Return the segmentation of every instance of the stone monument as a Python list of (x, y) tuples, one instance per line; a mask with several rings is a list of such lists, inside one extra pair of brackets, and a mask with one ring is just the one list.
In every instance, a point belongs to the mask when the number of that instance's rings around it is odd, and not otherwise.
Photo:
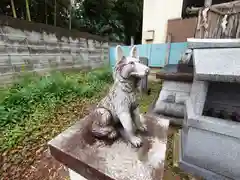
[(185, 102), (189, 97), (193, 79), (193, 66), (192, 62), (190, 58), (192, 53), (191, 49), (189, 49), (183, 55), (178, 64), (167, 64), (161, 71), (156, 74), (156, 78), (163, 80), (162, 87), (158, 98), (154, 104), (152, 110), (156, 114), (165, 116), (170, 119), (171, 123), (179, 125), (182, 125), (183, 121), (184, 114)]
[(194, 78), (189, 97), (185, 103), (183, 128), (180, 132), (179, 151), (180, 155), (179, 160), (179, 164), (182, 169), (196, 175), (201, 176), (205, 179), (217, 180), (240, 179), (240, 152), (239, 154), (240, 146), (240, 93), (240, 43), (240, 39), (188, 39), (188, 47), (193, 50), (192, 60), (194, 65)]

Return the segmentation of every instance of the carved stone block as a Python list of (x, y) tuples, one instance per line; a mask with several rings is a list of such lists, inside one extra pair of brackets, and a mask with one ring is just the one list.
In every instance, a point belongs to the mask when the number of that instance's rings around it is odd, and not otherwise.
[[(50, 153), (59, 161), (64, 164), (69, 168), (70, 168), (71, 178), (76, 177), (82, 177), (91, 180), (100, 180), (104, 179), (108, 180), (157, 180), (162, 179), (164, 170), (164, 165), (167, 137), (167, 132), (169, 121), (149, 114), (150, 115), (145, 115), (146, 123), (147, 127), (149, 130), (147, 134), (143, 135), (143, 145), (141, 148), (135, 149), (129, 144), (121, 139), (119, 139), (113, 142), (96, 139), (89, 131), (88, 126), (93, 119), (88, 119), (88, 117), (80, 120), (74, 125), (58, 136), (49, 142)], [(74, 172), (72, 175), (72, 169)]]

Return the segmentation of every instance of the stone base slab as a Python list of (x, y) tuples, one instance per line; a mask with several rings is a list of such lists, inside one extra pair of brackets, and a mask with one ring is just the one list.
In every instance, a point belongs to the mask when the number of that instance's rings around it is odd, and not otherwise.
[(69, 173), (70, 180), (88, 180), (82, 176), (74, 171), (70, 169), (68, 169)]
[(93, 120), (87, 117), (78, 121), (77, 123), (65, 131), (49, 142), (50, 153), (55, 157), (55, 159), (62, 163), (70, 169), (70, 176), (72, 180), (84, 178), (90, 180), (135, 180), (158, 180), (162, 179), (164, 171), (164, 166), (167, 138), (167, 133), (169, 124), (169, 120), (155, 116), (151, 114), (143, 115), (148, 131), (146, 132), (148, 133), (140, 134), (143, 140), (143, 145), (139, 148), (133, 148), (130, 143), (120, 138), (113, 142), (99, 140), (92, 136), (92, 135), (88, 128)]

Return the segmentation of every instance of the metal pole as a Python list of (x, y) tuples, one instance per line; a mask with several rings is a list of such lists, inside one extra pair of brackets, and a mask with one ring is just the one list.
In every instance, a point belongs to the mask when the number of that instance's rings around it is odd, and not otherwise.
[(71, 30), (72, 22), (72, 3), (70, 3), (69, 10), (70, 15), (69, 16), (69, 30)]
[(48, 18), (47, 5), (47, 0), (45, 0), (45, 23), (48, 24)]
[(166, 51), (165, 64), (166, 66), (169, 62), (169, 60), (171, 48), (171, 40), (172, 36), (173, 35), (169, 34), (167, 36), (167, 47)]
[(135, 45), (134, 44), (134, 36), (131, 36), (131, 46)]
[(13, 15), (14, 18), (17, 18), (16, 13), (14, 2), (14, 0), (11, 0), (11, 4)]
[(56, 26), (56, 9), (57, 11), (56, 4), (57, 6), (56, 1), (57, 0), (55, 0), (54, 9), (54, 26)]
[(28, 21), (31, 21), (31, 18), (30, 13), (28, 0), (25, 0), (26, 9)]

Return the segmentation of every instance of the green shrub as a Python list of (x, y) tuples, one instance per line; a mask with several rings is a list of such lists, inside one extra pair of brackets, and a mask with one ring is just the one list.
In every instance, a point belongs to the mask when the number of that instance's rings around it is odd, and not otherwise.
[(112, 82), (112, 75), (110, 69), (99, 69), (86, 73), (81, 72), (79, 73), (70, 73), (66, 74), (59, 72), (54, 72), (47, 76), (39, 76), (35, 74), (33, 76), (32, 74), (24, 76), (16, 83), (10, 88), (6, 91), (0, 103), (0, 130), (1, 130), (17, 125), (21, 125), (30, 115), (34, 113), (39, 105), (48, 108), (54, 108), (55, 106), (65, 102), (70, 101), (74, 98), (89, 98), (94, 95), (101, 91), (104, 84)]

